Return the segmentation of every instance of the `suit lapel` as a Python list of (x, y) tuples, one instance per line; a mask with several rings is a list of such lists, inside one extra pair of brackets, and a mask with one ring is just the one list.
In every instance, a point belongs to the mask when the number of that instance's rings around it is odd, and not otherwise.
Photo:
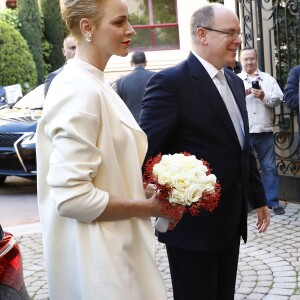
[[(192, 54), (190, 54), (187, 60), (191, 72), (191, 76), (195, 86), (199, 94), (199, 99), (201, 99), (209, 106), (210, 106), (216, 115), (227, 129), (236, 142), (239, 144), (239, 141), (234, 127), (226, 107), (224, 102), (217, 88), (207, 72), (203, 66), (197, 58)], [(230, 86), (233, 92), (235, 99), (237, 99), (236, 91), (235, 93), (232, 88), (234, 85), (230, 79)], [(240, 113), (243, 117), (243, 121), (245, 122), (243, 112)], [(241, 105), (238, 104), (239, 109), (241, 109)]]

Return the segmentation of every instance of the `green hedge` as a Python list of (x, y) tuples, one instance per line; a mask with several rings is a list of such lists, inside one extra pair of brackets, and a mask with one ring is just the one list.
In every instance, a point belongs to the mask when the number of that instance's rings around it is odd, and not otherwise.
[(0, 20), (1, 20), (8, 24), (12, 27), (20, 31), (21, 26), (22, 26), (19, 20), (17, 10), (7, 9), (5, 9), (0, 11)]
[(22, 25), (20, 29), (20, 33), (26, 40), (33, 57), (36, 66), (37, 74), (37, 78), (38, 84), (43, 83), (45, 78), (44, 75), (44, 71), (42, 49), (41, 40), (42, 36), (41, 21), (38, 3), (36, 0), (18, 0), (18, 6), (17, 10), (19, 19)]
[(30, 88), (35, 87), (37, 82), (37, 74), (35, 64), (32, 56), (29, 50), (29, 48), (25, 40), (19, 32), (6, 23), (0, 20), (0, 86), (5, 86), (20, 83), (24, 89), (25, 82), (29, 84)]
[(51, 51), (49, 57), (49, 63), (51, 66), (51, 72), (63, 66), (65, 62), (65, 58), (62, 52), (64, 36), (64, 23), (61, 16), (60, 7), (60, 0), (42, 0), (41, 3), (42, 12), (44, 20), (44, 34), (45, 38), (52, 46)]

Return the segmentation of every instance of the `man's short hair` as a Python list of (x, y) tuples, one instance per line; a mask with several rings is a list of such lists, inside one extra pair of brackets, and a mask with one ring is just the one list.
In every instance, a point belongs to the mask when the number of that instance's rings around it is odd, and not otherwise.
[(139, 64), (145, 64), (146, 62), (146, 57), (144, 52), (142, 51), (137, 51), (133, 53), (131, 59), (131, 63), (136, 64), (134, 65)]
[(240, 52), (240, 56), (242, 52), (245, 51), (250, 50), (254, 50), (254, 51), (256, 54), (257, 57), (257, 50), (254, 48), (250, 46), (249, 46), (242, 48)]

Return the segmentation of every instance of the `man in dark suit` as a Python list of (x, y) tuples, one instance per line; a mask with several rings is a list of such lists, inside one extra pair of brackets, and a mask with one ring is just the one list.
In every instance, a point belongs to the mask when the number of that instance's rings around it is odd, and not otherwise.
[[(300, 65), (297, 65), (290, 70), (289, 74), (284, 90), (284, 105), (292, 110), (296, 111), (297, 115), (298, 125), (298, 134), (300, 134), (300, 128), (299, 107), (299, 87), (300, 69)], [(300, 137), (298, 143), (300, 144)]]
[(132, 54), (131, 61), (131, 66), (135, 68), (133, 70), (131, 73), (120, 78), (116, 82), (116, 91), (128, 107), (131, 112), (138, 123), (139, 118), (146, 84), (149, 79), (155, 72), (150, 71), (145, 69), (147, 62), (146, 58), (145, 53), (141, 51), (137, 51)]
[(228, 67), (226, 68), (230, 70), (236, 74), (242, 73), (241, 72), (242, 70), (242, 66), (240, 62), (239, 61), (235, 61), (234, 63), (229, 66), (226, 66)]
[[(66, 59), (66, 64), (69, 59), (74, 58), (76, 50), (76, 45), (73, 39), (72, 35), (69, 35), (64, 39), (62, 51)], [(44, 93), (45, 97), (46, 97), (48, 90), (52, 81), (59, 72), (61, 72), (64, 66), (62, 66), (62, 67), (48, 74), (44, 83)]]
[[(208, 161), (221, 186), (221, 196), (219, 204), (215, 211), (211, 213), (203, 211), (196, 218), (186, 213), (173, 230), (162, 233), (157, 233), (159, 241), (166, 244), (173, 287), (174, 300), (233, 300), (234, 296), (240, 241), (241, 235), (246, 243), (247, 235), (247, 221), (248, 205), (256, 209), (258, 218), (257, 223), (258, 232), (264, 232), (269, 225), (270, 217), (255, 157), (249, 146), (249, 130), (243, 82), (232, 71), (222, 68), (233, 63), (239, 46), (241, 42), (239, 20), (233, 12), (220, 4), (206, 5), (194, 12), (191, 21), (192, 50), (187, 59), (175, 66), (156, 73), (147, 83), (140, 119), (140, 125), (147, 135), (149, 144), (147, 157), (159, 154), (171, 154), (186, 151), (201, 159)], [(221, 88), (220, 82), (216, 77), (220, 72), (224, 73), (233, 97), (233, 107), (238, 121), (233, 124), (229, 111), (220, 94)], [(239, 131), (240, 141), (235, 126), (240, 126)]]

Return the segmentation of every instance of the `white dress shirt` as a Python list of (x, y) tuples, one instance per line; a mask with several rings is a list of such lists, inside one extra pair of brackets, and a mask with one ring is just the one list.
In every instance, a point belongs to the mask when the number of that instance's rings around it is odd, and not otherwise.
[(265, 94), (264, 99), (262, 100), (255, 98), (253, 94), (247, 95), (246, 100), (249, 122), (249, 127), (250, 133), (272, 132), (274, 124), (274, 112), (273, 108), (279, 105), (283, 98), (283, 94), (276, 80), (272, 76), (267, 73), (258, 70), (255, 72), (255, 76), (250, 79), (246, 72), (243, 71), (237, 75), (242, 79), (244, 83), (245, 89), (251, 88), (253, 80), (258, 80), (261, 87)]

